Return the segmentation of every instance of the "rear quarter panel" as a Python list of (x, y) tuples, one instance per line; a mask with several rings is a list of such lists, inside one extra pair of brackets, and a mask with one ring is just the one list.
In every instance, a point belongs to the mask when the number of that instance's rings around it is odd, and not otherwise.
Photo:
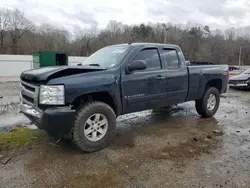
[(201, 98), (208, 82), (212, 80), (217, 79), (222, 81), (222, 87), (221, 92), (223, 92), (226, 90), (228, 81), (228, 75), (222, 73), (228, 73), (228, 66), (226, 65), (206, 65), (202, 66), (188, 66), (189, 76), (189, 92), (188, 94), (187, 101), (196, 100)]

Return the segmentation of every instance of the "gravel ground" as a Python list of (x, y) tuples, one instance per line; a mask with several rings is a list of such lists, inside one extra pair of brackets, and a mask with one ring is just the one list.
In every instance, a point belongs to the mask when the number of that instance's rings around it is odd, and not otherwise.
[(19, 100), (19, 95), (20, 89), (19, 91), (20, 86), (20, 82), (14, 81), (16, 82), (1, 82), (1, 79), (0, 82), (0, 105), (8, 104), (13, 103), (17, 103)]
[(206, 119), (199, 117), (195, 111), (193, 102), (182, 104), (167, 111), (154, 112), (150, 111), (146, 111), (123, 116), (118, 119), (118, 132), (116, 137), (112, 143), (105, 149), (101, 151), (93, 153), (83, 153), (67, 142), (59, 142), (58, 146), (42, 143), (37, 146), (18, 154), (12, 158), (10, 162), (5, 165), (0, 164), (0, 187), (3, 188), (28, 188), (32, 187), (36, 188), (51, 187), (56, 188), (79, 187), (83, 188), (108, 187), (144, 188), (149, 187), (157, 188), (168, 187), (240, 187), (238, 188), (250, 187), (250, 92), (232, 90), (225, 94), (221, 99), (221, 104), (218, 112), (214, 117)]
[[(0, 127), (0, 132), (10, 128), (10, 127), (14, 127), (18, 125), (25, 125), (29, 123), (29, 120), (23, 115), (19, 113), (18, 112), (19, 94), (20, 82), (16, 81), (7, 81), (7, 80), (12, 80), (10, 79), (9, 78), (5, 80), (1, 77), (0, 78)], [(13, 78), (13, 80), (17, 79)]]

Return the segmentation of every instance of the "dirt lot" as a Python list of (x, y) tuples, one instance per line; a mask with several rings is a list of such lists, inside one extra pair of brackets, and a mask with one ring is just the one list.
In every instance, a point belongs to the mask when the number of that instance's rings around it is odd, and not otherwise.
[(14, 81), (10, 81), (6, 82), (3, 78), (4, 77), (0, 77), (0, 132), (4, 130), (8, 127), (11, 127), (22, 124), (27, 124), (29, 121), (23, 115), (18, 113), (19, 94), (20, 90), (19, 91), (20, 86), (20, 82)]
[(250, 187), (250, 92), (236, 91), (230, 91), (221, 98), (221, 106), (214, 118), (204, 119), (199, 117), (195, 111), (193, 102), (180, 105), (168, 111), (153, 112), (149, 111), (131, 114), (119, 118), (118, 123), (118, 133), (112, 144), (107, 148), (101, 151), (93, 153), (82, 153), (70, 144), (66, 142), (59, 142), (58, 145), (52, 145), (45, 141), (38, 144), (15, 153), (14, 157), (5, 165), (0, 164), (0, 187), (3, 188), (15, 187), (19, 188), (23, 187), (27, 188), (32, 187), (36, 188), (51, 187), (55, 188), (82, 187), (115, 187), (141, 188), (148, 187), (240, 187)]
[(7, 82), (1, 82), (2, 80), (0, 76), (0, 105), (4, 104), (15, 103), (19, 101), (19, 95), (20, 89), (19, 91), (20, 86), (20, 82), (11, 82), (13, 81)]

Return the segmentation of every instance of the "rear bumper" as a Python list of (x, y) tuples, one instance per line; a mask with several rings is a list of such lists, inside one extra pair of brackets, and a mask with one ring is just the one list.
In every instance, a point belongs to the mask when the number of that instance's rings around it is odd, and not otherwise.
[(73, 124), (75, 112), (74, 110), (63, 108), (58, 108), (52, 107), (54, 108), (49, 108), (43, 111), (41, 111), (25, 104), (20, 104), (20, 112), (22, 113), (32, 121), (34, 122), (36, 126), (40, 129), (42, 129), (52, 134), (62, 134), (69, 133), (71, 130)]
[(250, 85), (247, 83), (240, 83), (236, 84), (229, 84), (230, 87), (250, 87)]

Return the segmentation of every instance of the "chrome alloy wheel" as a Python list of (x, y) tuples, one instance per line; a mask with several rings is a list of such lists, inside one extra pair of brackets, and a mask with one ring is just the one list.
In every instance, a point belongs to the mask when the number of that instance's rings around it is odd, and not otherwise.
[(84, 134), (87, 139), (94, 142), (101, 140), (106, 134), (108, 129), (108, 121), (106, 117), (102, 114), (98, 113), (94, 113), (96, 114), (91, 115), (87, 120), (84, 126)]
[(210, 94), (208, 99), (207, 102), (207, 109), (211, 111), (215, 108), (217, 100), (216, 102), (216, 98), (214, 94)]

